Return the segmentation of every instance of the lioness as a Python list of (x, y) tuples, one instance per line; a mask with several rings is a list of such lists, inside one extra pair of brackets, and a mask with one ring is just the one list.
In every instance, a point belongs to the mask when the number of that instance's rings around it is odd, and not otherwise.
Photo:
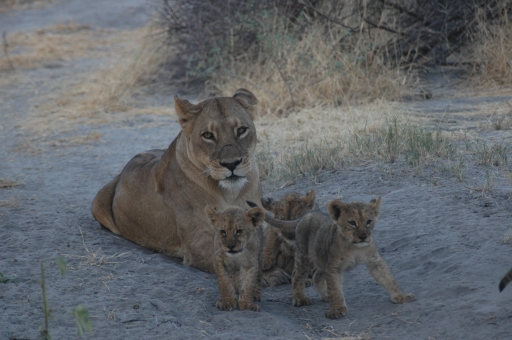
[[(374, 240), (372, 234), (380, 210), (381, 198), (371, 200), (368, 204), (362, 202), (344, 203), (338, 200), (331, 201), (328, 206), (329, 217), (324, 214), (317, 212), (309, 213), (296, 222), (296, 247), (294, 272), (292, 277), (293, 303), (296, 306), (312, 305), (311, 299), (306, 296), (304, 288), (309, 270), (314, 269), (313, 282), (322, 299), (330, 303), (330, 308), (325, 314), (326, 318), (336, 319), (346, 315), (348, 311), (341, 287), (343, 272), (351, 269), (360, 263), (365, 263), (370, 273), (376, 281), (386, 289), (394, 303), (405, 303), (414, 300), (414, 294), (403, 294), (385, 261), (381, 258)], [(266, 220), (276, 226), (289, 229), (293, 222), (278, 221), (267, 215)]]
[(196, 105), (175, 96), (174, 102), (177, 116), (182, 130), (166, 150), (150, 150), (137, 155), (125, 166), (121, 173), (99, 191), (92, 204), (92, 213), (99, 223), (113, 232), (150, 249), (183, 259), (184, 264), (209, 272), (214, 272), (212, 260), (214, 233), (204, 212), (205, 206), (209, 204), (223, 210), (232, 205), (246, 207), (246, 200), (261, 202), (261, 188), (257, 165), (253, 155), (257, 140), (256, 131), (253, 122), (256, 112), (257, 99), (249, 90), (239, 89), (230, 97), (211, 98)]
[[(261, 208), (252, 208), (246, 211), (238, 207), (231, 207), (220, 213), (213, 207), (208, 205), (205, 208), (205, 213), (215, 231), (214, 246), (215, 255), (213, 261), (219, 287), (220, 297), (216, 305), (220, 310), (231, 310), (237, 307), (241, 310), (248, 310), (259, 311), (259, 306), (252, 302), (261, 300), (260, 239), (256, 230), (264, 221), (266, 212)], [(240, 294), (238, 305), (235, 295), (235, 290)]]

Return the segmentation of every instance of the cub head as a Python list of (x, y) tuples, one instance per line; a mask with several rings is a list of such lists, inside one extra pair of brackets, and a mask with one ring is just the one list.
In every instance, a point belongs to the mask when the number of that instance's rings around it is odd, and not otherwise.
[(205, 208), (205, 212), (209, 220), (210, 224), (214, 229), (216, 234), (215, 239), (219, 239), (222, 246), (222, 250), (229, 255), (233, 255), (242, 252), (248, 239), (258, 226), (259, 227), (263, 222), (265, 217), (265, 213), (263, 209), (258, 207), (247, 210), (237, 207), (231, 207), (220, 213), (213, 207), (208, 204)]
[(371, 242), (373, 229), (379, 213), (381, 201), (381, 197), (372, 200), (368, 203), (357, 202), (351, 203), (344, 203), (338, 200), (331, 201), (328, 206), (328, 211), (331, 218), (339, 227), (344, 237), (353, 244), (360, 247), (366, 246)]
[(174, 102), (176, 112), (186, 140), (186, 148), (185, 153), (192, 163), (207, 175), (219, 182), (220, 186), (225, 189), (240, 189), (248, 182), (247, 177), (250, 173), (257, 170), (256, 162), (252, 157), (257, 143), (256, 131), (253, 121), (255, 117), (257, 106), (257, 99), (250, 91), (243, 89), (238, 89), (232, 97), (224, 97), (212, 98), (195, 105), (186, 100), (175, 97)]
[(267, 210), (273, 213), (276, 219), (285, 220), (294, 220), (299, 218), (309, 211), (315, 208), (316, 204), (315, 200), (316, 198), (316, 193), (313, 188), (310, 192), (304, 195), (294, 192), (287, 194), (277, 201), (267, 197), (261, 199), (262, 206)]

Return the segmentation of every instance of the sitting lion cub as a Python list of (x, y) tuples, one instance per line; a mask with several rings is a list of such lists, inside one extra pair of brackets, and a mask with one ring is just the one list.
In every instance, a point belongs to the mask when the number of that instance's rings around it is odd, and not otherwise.
[[(260, 237), (256, 229), (263, 223), (266, 214), (262, 208), (253, 208), (246, 211), (238, 207), (230, 207), (220, 214), (213, 206), (206, 205), (205, 210), (206, 215), (215, 231), (214, 242), (214, 267), (219, 287), (220, 297), (216, 305), (220, 310), (231, 310), (237, 307), (241, 310), (248, 310), (259, 311), (259, 306), (252, 301), (261, 301), (261, 273), (259, 253), (260, 249)], [(236, 291), (240, 295), (238, 303), (235, 296)]]
[[(330, 303), (330, 308), (325, 314), (326, 318), (336, 319), (346, 315), (348, 311), (341, 287), (343, 272), (351, 269), (360, 263), (365, 263), (370, 273), (376, 281), (386, 289), (394, 303), (405, 303), (414, 300), (414, 294), (403, 294), (386, 263), (380, 256), (376, 245), (372, 237), (372, 233), (380, 210), (381, 198), (370, 200), (368, 204), (359, 202), (345, 203), (338, 200), (329, 202), (328, 209), (331, 219), (322, 213), (314, 212), (307, 214), (297, 222), (296, 231), (296, 245), (294, 273), (292, 277), (293, 301), (294, 306), (310, 305), (313, 301), (305, 295), (304, 285), (310, 269), (314, 269), (313, 282), (322, 299)], [(281, 228), (288, 229), (293, 222), (277, 221), (267, 215), (267, 221)]]

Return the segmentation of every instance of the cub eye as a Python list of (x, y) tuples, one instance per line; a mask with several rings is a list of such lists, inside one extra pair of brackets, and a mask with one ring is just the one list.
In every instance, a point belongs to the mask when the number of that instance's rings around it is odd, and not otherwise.
[(220, 230), (220, 234), (223, 236), (226, 236), (226, 231), (224, 230)]
[(351, 226), (356, 227), (357, 227), (357, 223), (354, 221), (350, 221), (348, 222)]
[(239, 235), (243, 233), (243, 230), (236, 230), (236, 235)]
[(371, 220), (367, 220), (366, 224), (367, 226), (371, 224), (373, 221)]
[(212, 132), (207, 131), (202, 134), (202, 137), (209, 140), (215, 140), (215, 138)]
[(239, 137), (244, 134), (247, 130), (247, 128), (245, 127), (241, 127), (237, 129), (237, 136)]

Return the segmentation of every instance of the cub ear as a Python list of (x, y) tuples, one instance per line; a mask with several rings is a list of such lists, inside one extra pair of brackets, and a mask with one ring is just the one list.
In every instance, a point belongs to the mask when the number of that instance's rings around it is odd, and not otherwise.
[(263, 222), (265, 218), (265, 213), (263, 209), (258, 207), (256, 207), (248, 210), (245, 214), (245, 219), (251, 221), (252, 225), (256, 228), (260, 226)]
[(214, 207), (210, 205), (206, 205), (205, 209), (205, 213), (212, 227), (214, 227), (214, 224), (219, 214), (215, 207)]
[(275, 203), (273, 199), (269, 197), (265, 197), (261, 198), (261, 203), (264, 208), (268, 211), (272, 211), (275, 205)]
[(259, 206), (255, 203), (251, 201), (246, 201), (247, 204), (252, 208), (258, 207)]
[(314, 189), (310, 189), (312, 190), (304, 196), (304, 201), (306, 205), (307, 208), (312, 209), (314, 208), (316, 201), (315, 203), (316, 197), (316, 193)]
[(184, 132), (188, 135), (189, 133), (189, 127), (193, 124), (191, 124), (195, 119), (198, 115), (202, 107), (199, 105), (195, 105), (191, 104), (188, 100), (181, 99), (176, 96), (175, 95), (174, 100), (175, 110), (178, 117), (179, 124), (180, 124)]
[(381, 201), (381, 197), (380, 196), (376, 199), (372, 199), (369, 203), (370, 207), (373, 211), (376, 216), (379, 214), (380, 210)]
[(342, 202), (338, 200), (334, 200), (329, 203), (328, 207), (328, 211), (330, 216), (332, 220), (337, 221), (342, 213), (346, 211), (347, 207), (347, 205)]
[(258, 101), (254, 94), (246, 89), (241, 88), (237, 90), (236, 90), (233, 96), (233, 98), (237, 100), (247, 111), (251, 119), (254, 120), (256, 116), (257, 112), (257, 105)]

